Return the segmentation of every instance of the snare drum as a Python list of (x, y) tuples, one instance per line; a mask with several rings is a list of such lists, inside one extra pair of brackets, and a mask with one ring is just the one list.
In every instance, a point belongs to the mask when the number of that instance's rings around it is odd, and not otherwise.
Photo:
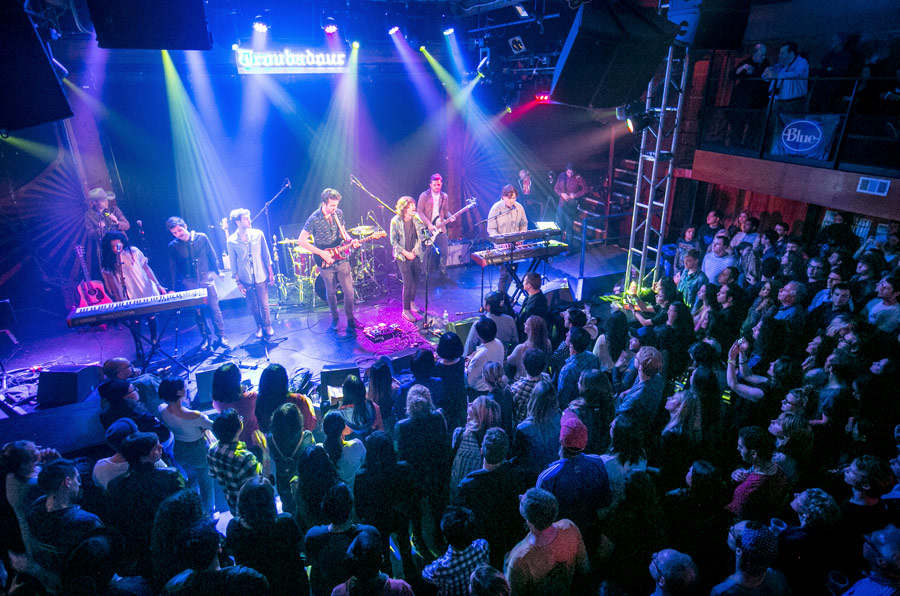
[(308, 279), (313, 276), (313, 270), (316, 268), (312, 253), (301, 247), (293, 247), (290, 252), (295, 275), (299, 278)]

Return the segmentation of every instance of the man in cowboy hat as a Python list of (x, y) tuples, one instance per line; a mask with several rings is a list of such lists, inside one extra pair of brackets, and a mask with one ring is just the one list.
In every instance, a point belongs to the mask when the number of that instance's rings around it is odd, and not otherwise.
[(85, 226), (92, 238), (99, 239), (109, 230), (117, 230), (125, 232), (131, 228), (130, 224), (120, 209), (116, 206), (110, 206), (109, 201), (115, 199), (116, 195), (98, 186), (88, 192), (88, 208), (85, 214)]

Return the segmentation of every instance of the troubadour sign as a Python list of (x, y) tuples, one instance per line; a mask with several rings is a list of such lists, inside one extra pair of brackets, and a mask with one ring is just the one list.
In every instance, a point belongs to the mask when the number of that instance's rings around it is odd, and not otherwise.
[(280, 51), (257, 52), (251, 49), (236, 48), (235, 52), (238, 74), (309, 74), (313, 73), (334, 74), (347, 72), (346, 60), (348, 55), (343, 52), (322, 52), (309, 49), (295, 49), (285, 48)]

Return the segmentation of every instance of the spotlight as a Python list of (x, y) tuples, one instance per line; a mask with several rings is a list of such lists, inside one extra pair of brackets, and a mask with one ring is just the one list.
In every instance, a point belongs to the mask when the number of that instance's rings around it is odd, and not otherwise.
[(523, 40), (520, 36), (516, 36), (508, 39), (508, 43), (514, 55), (515, 54), (519, 54), (525, 51), (526, 47)]
[(231, 48), (233, 51), (237, 51), (240, 47), (241, 46), (237, 43), (233, 43), (231, 47)]
[(424, 53), (426, 50), (426, 49), (424, 45), (423, 45), (419, 47), (419, 51)]
[(626, 120), (626, 125), (631, 133), (635, 133), (640, 132), (654, 123), (655, 121), (654, 117), (650, 114), (646, 112), (630, 115)]
[(453, 34), (454, 33), (454, 29), (453, 27), (449, 27), (445, 29), (444, 29), (443, 33), (445, 36), (449, 36)]
[(339, 30), (335, 18), (332, 16), (327, 16), (322, 19), (322, 28), (326, 34), (331, 35), (335, 34)]
[(505, 108), (505, 112), (509, 114), (510, 113), (512, 113), (512, 109), (511, 106), (507, 105)]
[(353, 49), (359, 49), (360, 45), (361, 44), (357, 41), (353, 41), (352, 44)]
[(539, 103), (549, 103), (550, 101), (550, 94), (548, 93), (540, 93), (535, 95), (535, 100)]
[(489, 55), (485, 54), (485, 55), (481, 60), (478, 65), (476, 69), (477, 74), (482, 74), (481, 71), (489, 62)]
[(400, 28), (399, 26), (395, 26), (391, 28), (388, 33), (389, 35), (393, 35), (399, 32)]
[(329, 24), (324, 29), (325, 33), (330, 35), (335, 33), (339, 30), (338, 29), (337, 25)]
[(268, 21), (266, 17), (262, 15), (257, 15), (254, 19), (252, 27), (254, 32), (259, 33), (266, 33), (270, 28)]
[(520, 18), (529, 18), (529, 14), (522, 4), (518, 4), (514, 6), (514, 7)]

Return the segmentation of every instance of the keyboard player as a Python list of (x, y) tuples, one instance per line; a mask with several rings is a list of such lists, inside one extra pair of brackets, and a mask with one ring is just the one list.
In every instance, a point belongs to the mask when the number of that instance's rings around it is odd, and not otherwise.
[[(528, 225), (526, 213), (521, 204), (517, 203), (518, 192), (513, 185), (508, 184), (502, 188), (500, 200), (491, 207), (488, 215), (487, 232), (489, 236), (496, 236), (525, 231)], [(517, 263), (509, 263), (509, 268), (502, 265), (500, 267), (498, 283), (498, 292), (506, 294), (511, 279), (510, 267), (514, 272), (517, 267)], [(501, 250), (509, 247), (501, 246), (496, 246)]]

